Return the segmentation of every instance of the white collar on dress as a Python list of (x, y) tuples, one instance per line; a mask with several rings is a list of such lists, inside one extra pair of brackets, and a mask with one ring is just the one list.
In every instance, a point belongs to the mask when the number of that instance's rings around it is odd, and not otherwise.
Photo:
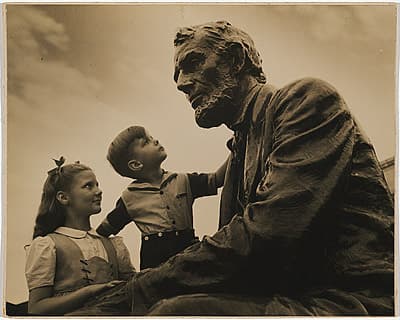
[(59, 227), (53, 232), (60, 234), (66, 235), (66, 236), (79, 239), (79, 238), (83, 238), (86, 237), (87, 234), (89, 234), (93, 236), (100, 237), (100, 235), (94, 230), (96, 229), (91, 229), (88, 231), (81, 230), (67, 227), (61, 226), (63, 227)]

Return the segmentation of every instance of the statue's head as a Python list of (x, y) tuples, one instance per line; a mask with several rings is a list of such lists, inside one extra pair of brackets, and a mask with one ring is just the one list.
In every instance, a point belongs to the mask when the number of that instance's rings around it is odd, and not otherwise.
[(177, 84), (178, 89), (185, 93), (195, 112), (196, 121), (199, 126), (207, 128), (218, 126), (223, 123), (228, 124), (236, 108), (235, 102), (242, 97), (237, 97), (241, 81), (246, 77), (251, 77), (261, 83), (265, 83), (266, 79), (262, 69), (260, 56), (248, 34), (234, 27), (226, 21), (218, 21), (190, 27), (181, 28), (174, 39), (175, 49), (175, 68), (174, 79)]

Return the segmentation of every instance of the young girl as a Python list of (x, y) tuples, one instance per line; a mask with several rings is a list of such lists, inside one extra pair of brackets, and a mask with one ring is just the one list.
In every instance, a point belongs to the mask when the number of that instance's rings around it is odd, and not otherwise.
[(128, 251), (123, 242), (121, 237), (106, 238), (99, 235), (90, 227), (90, 216), (101, 211), (102, 192), (99, 187), (96, 177), (90, 168), (78, 163), (63, 165), (65, 159), (61, 156), (60, 160), (56, 160), (57, 167), (49, 172), (43, 188), (43, 192), (34, 230), (32, 244), (27, 248), (26, 275), (29, 292), (28, 310), (30, 314), (41, 315), (60, 315), (69, 313), (80, 308), (94, 297), (122, 283), (133, 275), (135, 271), (131, 263)]

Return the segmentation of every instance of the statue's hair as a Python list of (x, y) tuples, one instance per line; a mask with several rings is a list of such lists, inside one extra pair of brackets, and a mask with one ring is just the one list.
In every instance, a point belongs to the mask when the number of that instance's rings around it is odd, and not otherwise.
[(204, 42), (207, 44), (220, 55), (224, 54), (229, 47), (233, 44), (239, 44), (244, 50), (246, 58), (244, 67), (244, 71), (252, 75), (261, 83), (266, 83), (266, 78), (262, 68), (262, 60), (257, 50), (256, 49), (253, 41), (247, 33), (233, 26), (228, 21), (217, 21), (189, 27), (184, 27), (179, 29), (174, 40), (174, 45), (177, 47), (193, 39), (196, 33), (200, 31), (204, 31)]

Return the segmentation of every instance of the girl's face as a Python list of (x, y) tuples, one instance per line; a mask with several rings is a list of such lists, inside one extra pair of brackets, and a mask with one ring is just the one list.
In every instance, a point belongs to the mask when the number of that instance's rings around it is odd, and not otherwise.
[(78, 214), (85, 214), (90, 215), (98, 213), (101, 211), (101, 207), (102, 193), (95, 175), (91, 170), (86, 170), (79, 173), (75, 176), (68, 192), (66, 192), (68, 198), (68, 202), (67, 206), (74, 212)]

